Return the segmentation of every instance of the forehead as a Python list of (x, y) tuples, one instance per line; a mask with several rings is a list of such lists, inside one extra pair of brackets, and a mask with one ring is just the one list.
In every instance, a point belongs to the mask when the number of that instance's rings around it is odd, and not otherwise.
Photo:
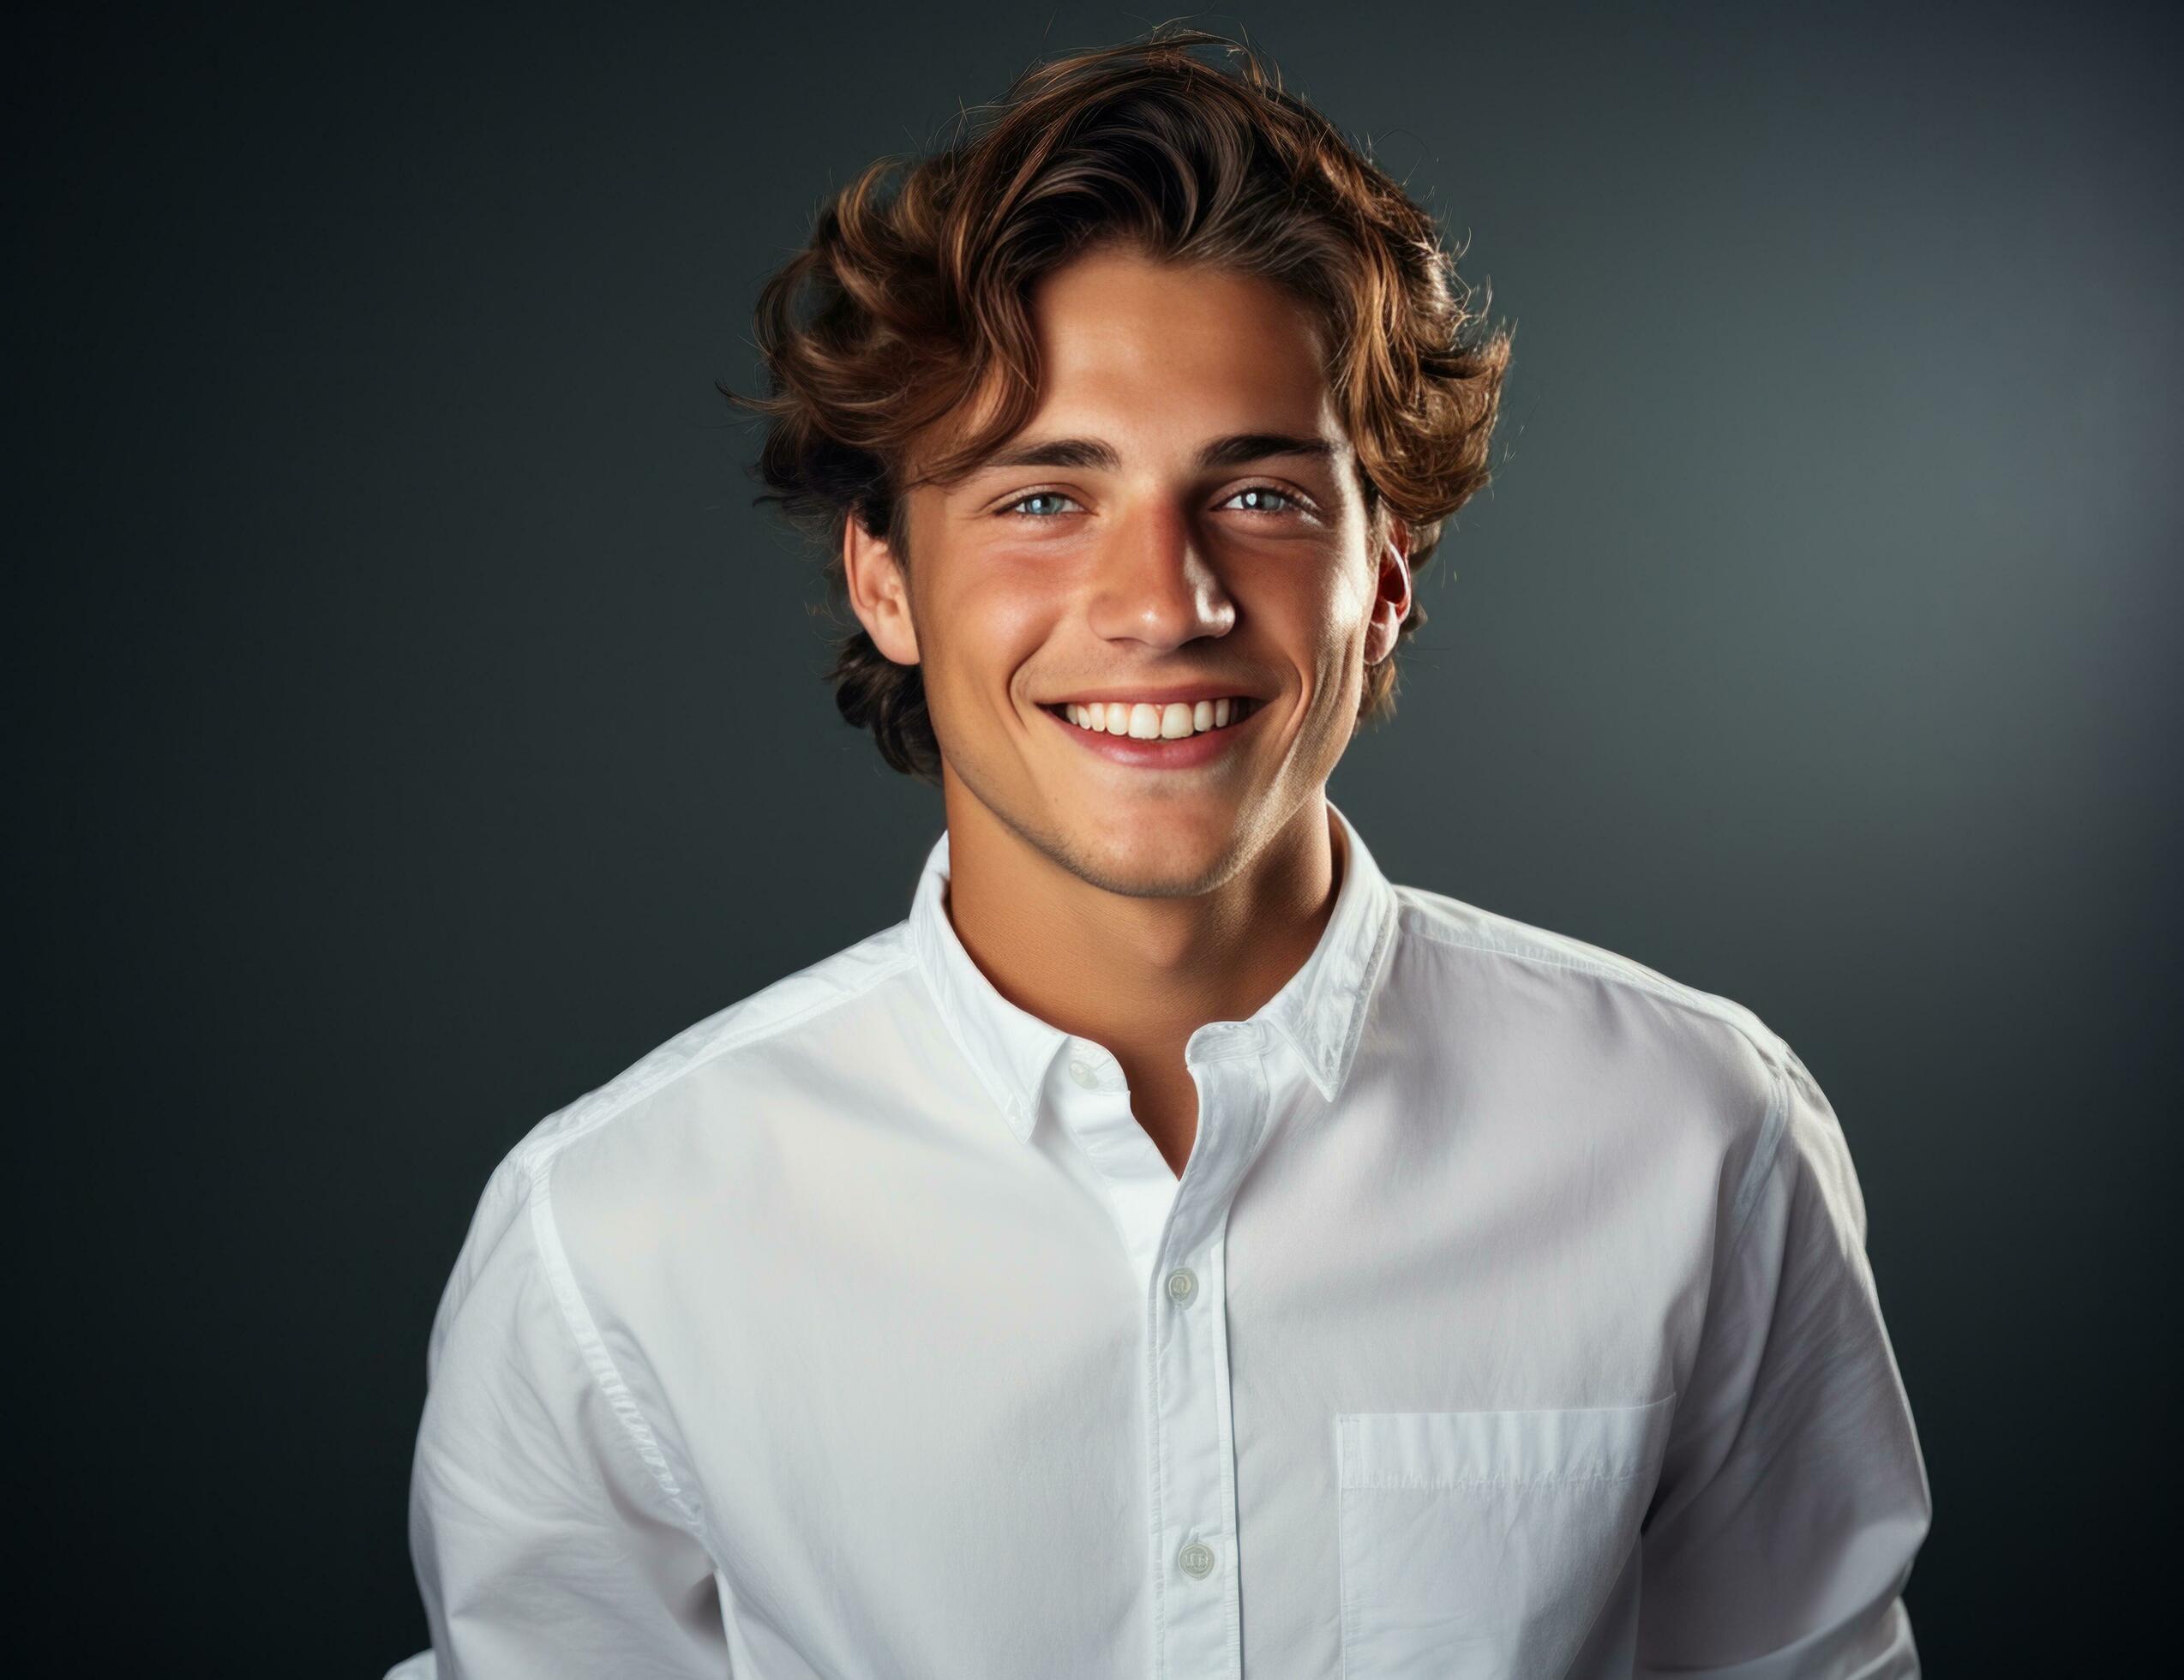
[(1029, 425), (1039, 429), (1066, 413), (1073, 424), (1095, 419), (1113, 429), (1159, 429), (1163, 420), (1192, 433), (1272, 427), (1341, 435), (1326, 375), (1321, 327), (1307, 304), (1269, 280), (1224, 267), (1161, 262), (1133, 251), (1107, 249), (1088, 254), (1042, 278), (1029, 298), (1041, 359), (1041, 404)]

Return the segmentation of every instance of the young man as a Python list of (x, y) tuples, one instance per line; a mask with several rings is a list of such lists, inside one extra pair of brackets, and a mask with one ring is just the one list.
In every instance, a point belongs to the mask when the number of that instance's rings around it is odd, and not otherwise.
[(414, 1484), (413, 1549), (441, 1676), (1035, 1677), (1905, 1676), (1918, 1667), (1901, 1593), (1930, 1515), (1923, 1466), (1866, 1260), (1859, 1185), (1829, 1102), (1786, 1044), (1749, 1011), (1608, 952), (1386, 878), (1324, 785), (1360, 720), (1386, 712), (1419, 566), (1485, 474), (1508, 339), (1475, 336), (1430, 218), (1245, 55), (1241, 76), (1198, 57), (1188, 33), (1048, 64), (887, 195), (883, 165), (842, 195), (761, 306), (774, 492), (828, 531), (858, 625), (833, 673), (841, 706), (901, 769), (939, 781), (947, 817), (903, 921), (703, 1021), (536, 1129), (492, 1177), (436, 1320)]

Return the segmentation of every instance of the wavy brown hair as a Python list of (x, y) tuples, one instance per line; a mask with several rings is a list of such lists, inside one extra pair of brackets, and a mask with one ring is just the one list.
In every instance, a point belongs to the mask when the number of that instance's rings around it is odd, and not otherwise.
[[(1432, 217), (1305, 102), (1247, 45), (1201, 31), (1161, 29), (1137, 40), (1034, 64), (996, 105), (963, 111), (952, 141), (923, 159), (881, 158), (819, 209), (807, 245), (768, 280), (756, 305), (756, 333), (769, 394), (729, 399), (769, 422), (758, 467), (771, 501), (825, 544), (830, 604), (847, 603), (843, 537), (852, 517), (909, 567), (903, 493), (914, 483), (947, 483), (1023, 426), (1037, 407), (1040, 371), (1028, 298), (1037, 279), (1095, 245), (1126, 242), (1163, 261), (1218, 265), (1277, 283), (1310, 306), (1323, 329), (1329, 385), (1356, 453), (1369, 515), (1407, 521), (1413, 574), (1430, 560), (1447, 519), (1489, 481), (1489, 447), (1511, 347), (1507, 329), (1484, 333)], [(940, 757), (919, 669), (889, 661), (860, 626), (843, 636), (829, 675), (843, 717), (873, 732), (889, 765), (937, 783)], [(1359, 722), (1392, 716), (1398, 675), (1394, 656), (1368, 669)], [(913, 452), (962, 433), (909, 479)], [(1397, 646), (1427, 619), (1415, 591)], [(1196, 56), (1204, 47), (1227, 56), (1231, 69)]]

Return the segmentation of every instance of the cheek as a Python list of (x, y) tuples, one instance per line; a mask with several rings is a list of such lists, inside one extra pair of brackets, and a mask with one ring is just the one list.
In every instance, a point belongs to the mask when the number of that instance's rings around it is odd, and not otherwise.
[(938, 687), (960, 694), (975, 703), (981, 698), (1002, 704), (1020, 669), (1051, 639), (1058, 614), (1054, 591), (1043, 586), (1031, 566), (994, 561), (963, 566), (945, 587), (935, 590), (928, 605), (933, 639), (939, 645), (939, 656), (927, 661), (940, 667)]
[(1323, 691), (1340, 688), (1350, 667), (1359, 663), (1371, 604), (1369, 592), (1362, 586), (1353, 569), (1330, 564), (1310, 593), (1294, 604), (1293, 643), (1308, 659), (1325, 702), (1332, 698)]

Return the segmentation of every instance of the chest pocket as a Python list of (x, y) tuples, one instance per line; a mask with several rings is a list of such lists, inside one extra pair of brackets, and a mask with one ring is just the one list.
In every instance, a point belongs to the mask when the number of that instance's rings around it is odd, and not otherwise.
[(1654, 1485), (1674, 1395), (1643, 1404), (1581, 1409), (1351, 1413), (1336, 1416), (1343, 1671), (1347, 1680), (1460, 1680), (1561, 1676), (1575, 1657), (1623, 1568)]

